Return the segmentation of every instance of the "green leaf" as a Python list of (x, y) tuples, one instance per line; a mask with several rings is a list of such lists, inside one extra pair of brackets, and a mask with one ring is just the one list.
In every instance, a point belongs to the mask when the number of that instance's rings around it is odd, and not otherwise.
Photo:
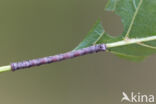
[(76, 50), (87, 47), (93, 45), (97, 43), (97, 40), (98, 42), (100, 38), (101, 40), (102, 35), (103, 37), (104, 31), (102, 24), (101, 24), (99, 19), (96, 23), (85, 38), (74, 50)]
[[(115, 14), (119, 15), (124, 26), (124, 30), (122, 34), (121, 35), (117, 37), (113, 37), (105, 33), (96, 38), (95, 39), (97, 44), (105, 43), (107, 45), (106, 46), (112, 43), (116, 43), (124, 40), (125, 41), (125, 45), (117, 45), (113, 47), (107, 47), (110, 52), (117, 55), (118, 56), (132, 60), (141, 60), (145, 57), (150, 55), (156, 53), (156, 39), (144, 41), (137, 42), (129, 44), (126, 43), (126, 41), (131, 41), (134, 39), (144, 39), (156, 36), (156, 0), (109, 0), (106, 6), (106, 10), (115, 12)], [(88, 37), (92, 36), (93, 38), (94, 34), (90, 35), (88, 35)], [(90, 38), (85, 38), (84, 42)], [(88, 43), (87, 47), (88, 46), (92, 44), (93, 43)], [(79, 44), (81, 45), (82, 48), (83, 46), (83, 44)]]

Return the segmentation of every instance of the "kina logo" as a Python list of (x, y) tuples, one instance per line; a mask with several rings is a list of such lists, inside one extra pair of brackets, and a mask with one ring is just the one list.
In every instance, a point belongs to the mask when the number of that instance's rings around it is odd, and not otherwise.
[(121, 102), (125, 102), (138, 103), (136, 102), (141, 103), (154, 103), (155, 102), (155, 98), (154, 95), (150, 94), (146, 95), (147, 94), (142, 94), (138, 92), (138, 93), (131, 92), (129, 97), (125, 92), (122, 92), (123, 98), (122, 96)]

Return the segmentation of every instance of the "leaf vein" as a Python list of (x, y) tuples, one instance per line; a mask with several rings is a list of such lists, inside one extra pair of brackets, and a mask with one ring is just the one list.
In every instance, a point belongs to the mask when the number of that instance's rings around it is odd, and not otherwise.
[(137, 8), (135, 0), (133, 0), (133, 5), (136, 11)]
[(136, 9), (135, 13), (134, 14), (131, 22), (127, 32), (125, 36), (125, 38), (126, 40), (129, 36), (129, 34), (131, 30), (134, 23), (136, 17), (140, 8), (143, 1), (144, 0), (140, 0), (140, 1), (137, 8)]
[(156, 47), (149, 45), (148, 45), (144, 43), (137, 43), (137, 44), (148, 48), (155, 49), (156, 49)]
[(118, 0), (116, 0), (114, 4), (114, 10), (113, 11), (117, 10), (116, 9), (117, 4)]
[(102, 35), (98, 35), (100, 36), (96, 39), (98, 40), (95, 40), (95, 43), (94, 41), (93, 45), (97, 43), (101, 38), (103, 36), (105, 32), (103, 32)]

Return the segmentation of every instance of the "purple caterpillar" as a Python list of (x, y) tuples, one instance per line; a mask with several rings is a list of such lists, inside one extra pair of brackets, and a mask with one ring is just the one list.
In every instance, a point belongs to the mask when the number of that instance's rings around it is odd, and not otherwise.
[(101, 51), (105, 51), (106, 49), (106, 45), (104, 44), (99, 44), (95, 45), (85, 48), (77, 50), (72, 51), (65, 53), (57, 55), (47, 57), (36, 59), (29, 60), (21, 62), (13, 63), (12, 62), (11, 67), (12, 71), (16, 71), (17, 70), (31, 67), (35, 66), (39, 66), (45, 64), (47, 64), (60, 61), (63, 60), (73, 58), (78, 56), (82, 56), (83, 55), (92, 53)]

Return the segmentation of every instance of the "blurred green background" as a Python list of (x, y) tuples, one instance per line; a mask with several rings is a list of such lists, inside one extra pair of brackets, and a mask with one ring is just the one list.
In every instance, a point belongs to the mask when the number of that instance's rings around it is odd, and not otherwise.
[[(98, 53), (73, 59), (29, 69), (30, 70), (23, 70), (15, 72), (0, 73), (0, 103), (3, 104), (121, 104), (122, 91), (129, 93), (133, 91), (137, 93), (138, 92), (145, 94), (156, 94), (156, 82), (155, 84), (156, 76), (156, 67), (155, 69), (156, 56), (149, 57), (145, 61), (137, 63), (121, 59), (109, 53)], [(109, 33), (115, 36), (122, 33), (123, 26), (120, 20), (120, 17), (111, 12), (104, 11), (104, 7), (107, 1), (108, 0), (0, 0), (0, 65), (5, 65), (9, 63), (19, 61), (52, 55), (64, 52), (71, 50), (79, 44), (79, 43), (85, 36), (98, 18), (100, 18), (105, 29)]]

